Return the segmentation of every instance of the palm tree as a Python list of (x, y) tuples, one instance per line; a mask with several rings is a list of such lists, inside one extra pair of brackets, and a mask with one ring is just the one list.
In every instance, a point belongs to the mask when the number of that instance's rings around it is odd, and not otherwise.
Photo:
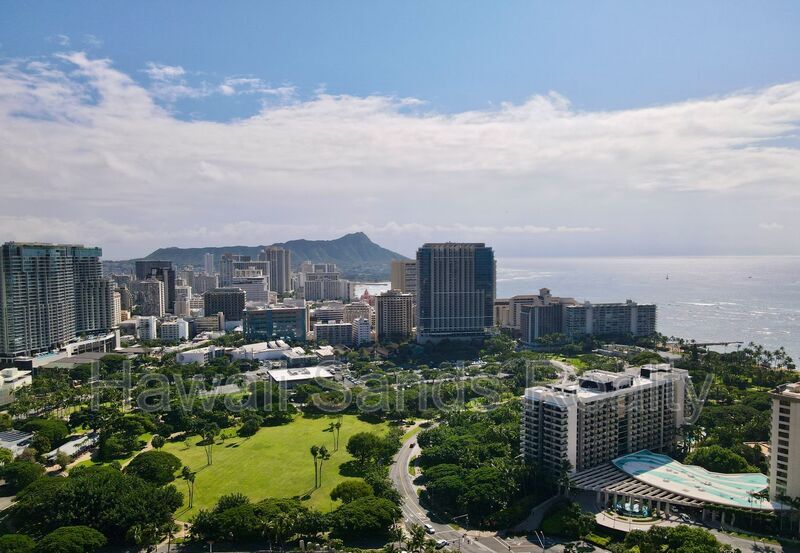
[(190, 470), (188, 466), (183, 466), (181, 473), (181, 477), (186, 481), (188, 490), (188, 507), (192, 508), (193, 504), (193, 500), (195, 477), (195, 473)]
[(423, 526), (414, 523), (411, 527), (409, 534), (409, 538), (406, 544), (409, 550), (419, 553), (422, 551), (427, 537), (425, 529)]
[(330, 459), (331, 456), (325, 445), (319, 447), (319, 487), (322, 483), (322, 472), (323, 462)]
[(310, 447), (310, 452), (313, 458), (314, 462), (315, 478), (314, 486), (315, 490), (318, 487), (319, 475), (318, 461), (320, 450), (319, 446), (314, 445)]
[(339, 447), (339, 441), (340, 431), (342, 424), (342, 417), (340, 414), (336, 423), (333, 424), (334, 429), (334, 451), (338, 451)]

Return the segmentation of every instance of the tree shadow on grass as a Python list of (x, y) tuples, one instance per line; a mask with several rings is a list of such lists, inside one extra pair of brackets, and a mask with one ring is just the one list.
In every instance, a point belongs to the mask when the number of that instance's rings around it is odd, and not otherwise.
[(359, 477), (363, 476), (364, 472), (363, 467), (355, 460), (350, 460), (343, 463), (339, 466), (339, 471), (340, 475), (348, 477)]

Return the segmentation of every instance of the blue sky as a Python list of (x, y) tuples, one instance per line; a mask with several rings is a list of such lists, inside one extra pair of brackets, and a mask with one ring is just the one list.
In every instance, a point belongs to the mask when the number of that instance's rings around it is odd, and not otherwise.
[[(485, 239), (505, 254), (615, 254), (800, 253), (796, 242), (798, 211), (798, 83), (800, 79), (800, 3), (796, 2), (459, 2), (116, 2), (0, 2), (0, 61), (5, 62), (0, 91), (6, 124), (0, 142), (9, 148), (0, 158), (0, 189), (9, 200), (0, 209), (0, 230), (22, 240), (19, 228), (37, 227), (35, 239), (92, 239), (103, 233), (110, 257), (141, 255), (157, 246), (271, 242), (299, 237), (324, 238), (345, 230), (365, 229), (374, 239), (408, 254), (423, 239)], [(128, 200), (131, 216), (154, 230), (134, 237), (107, 211), (121, 208), (115, 202), (136, 189), (149, 191), (172, 211)], [(430, 196), (427, 206), (387, 207), (397, 189)], [(197, 190), (225, 190), (230, 198), (211, 211)], [(102, 191), (88, 202), (79, 202), (77, 188)], [(358, 213), (345, 225), (330, 209)], [(599, 214), (598, 209), (631, 213), (630, 220)], [(320, 199), (299, 215), (291, 211), (310, 198)], [(273, 210), (269, 217), (254, 207), (262, 197)], [(242, 155), (256, 138), (264, 149)], [(205, 142), (181, 149), (200, 133)], [(543, 201), (569, 209), (540, 209)]]
[[(4, 55), (27, 56), (52, 52), (57, 35), (69, 36), (73, 47), (91, 47), (84, 41), (88, 34), (103, 42), (96, 54), (112, 58), (117, 68), (143, 81), (142, 66), (152, 61), (197, 72), (197, 79), (235, 75), (256, 76), (274, 85), (290, 83), (307, 95), (321, 86), (336, 94), (368, 95), (373, 93), (424, 98), (436, 110), (455, 111), (488, 107), (503, 102), (520, 102), (533, 94), (554, 90), (569, 98), (578, 109), (631, 108), (706, 96), (800, 79), (800, 3), (792, 1), (758, 3), (738, 1), (602, 2), (465, 1), (409, 2), (320, 1), (62, 2), (4, 2), (0, 33)], [(231, 101), (202, 106), (203, 113), (223, 119), (255, 108)]]

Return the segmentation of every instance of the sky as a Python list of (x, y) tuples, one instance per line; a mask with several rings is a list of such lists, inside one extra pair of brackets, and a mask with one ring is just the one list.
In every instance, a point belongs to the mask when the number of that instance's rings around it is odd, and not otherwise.
[(300, 1), (84, 2), (0, 0), (0, 240), (74, 242), (102, 246), (107, 259), (139, 258), (157, 248), (267, 244), (299, 238), (328, 239), (360, 230), (382, 245), (409, 256), (425, 241), (484, 241), (502, 256), (734, 255), (800, 254), (800, 2), (675, 1), (665, 2)]

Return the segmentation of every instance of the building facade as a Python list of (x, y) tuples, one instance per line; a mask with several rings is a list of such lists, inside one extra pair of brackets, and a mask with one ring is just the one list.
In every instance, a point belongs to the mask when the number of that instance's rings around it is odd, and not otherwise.
[(114, 327), (114, 283), (102, 277), (101, 248), (88, 248), (81, 245), (66, 245), (8, 242), (0, 250), (0, 359), (12, 359), (18, 356), (29, 356), (62, 347), (80, 334), (105, 332)]
[(161, 324), (160, 329), (161, 340), (167, 342), (178, 342), (189, 339), (189, 323), (181, 318), (175, 319), (177, 320), (166, 321)]
[(374, 320), (375, 316), (373, 307), (368, 304), (367, 302), (357, 301), (344, 305), (343, 310), (343, 320), (346, 322), (352, 322), (360, 318), (364, 318), (372, 325), (374, 325)]
[(357, 318), (352, 321), (352, 344), (356, 347), (372, 342), (371, 331), (372, 326), (370, 320), (367, 318)]
[(237, 271), (248, 270), (258, 270), (263, 275), (269, 276), (270, 272), (270, 265), (269, 261), (256, 259), (252, 259), (251, 256), (226, 253), (221, 256), (220, 262), (219, 287), (229, 287), (233, 285), (233, 281)]
[(211, 316), (221, 312), (224, 316), (226, 321), (241, 321), (243, 318), (243, 313), (246, 301), (245, 292), (238, 288), (227, 288), (223, 287), (205, 292), (203, 296), (204, 304), (204, 315)]
[(131, 283), (131, 291), (134, 305), (138, 306), (138, 313), (143, 316), (149, 316), (162, 317), (166, 311), (166, 295), (165, 286), (163, 282), (154, 278), (138, 281)]
[(495, 296), (495, 263), (493, 250), (482, 243), (430, 243), (422, 246), (417, 252), (417, 342), (446, 339), (471, 339), (485, 337), (486, 329), (493, 326), (493, 307)]
[(214, 255), (211, 253), (204, 253), (204, 270), (206, 275), (215, 275), (214, 266)]
[(521, 440), (525, 458), (550, 473), (559, 472), (567, 462), (573, 471), (582, 471), (610, 461), (618, 457), (644, 449), (659, 452), (670, 452), (674, 446), (677, 429), (685, 423), (686, 388), (689, 379), (688, 372), (662, 364), (629, 369), (622, 373), (591, 371), (584, 373), (576, 383), (528, 388), (525, 392)]
[(281, 304), (259, 307), (249, 307), (244, 311), (243, 326), (243, 332), (246, 339), (250, 341), (266, 341), (280, 339), (291, 341), (305, 342), (308, 329), (308, 309), (304, 306), (292, 306)]
[(800, 382), (792, 384), (784, 384), (771, 392), (772, 408), (770, 467), (769, 481), (770, 485), (770, 496), (773, 501), (780, 501), (781, 495), (800, 499)]
[(413, 300), (413, 294), (403, 293), (398, 290), (391, 290), (377, 296), (375, 300), (375, 316), (376, 338), (379, 342), (386, 342), (390, 341), (401, 342), (412, 338), (414, 313)]
[(342, 322), (319, 322), (314, 325), (315, 339), (318, 342), (325, 342), (331, 345), (342, 345), (351, 346), (353, 338), (353, 324)]
[(270, 262), (270, 275), (271, 289), (279, 294), (285, 294), (291, 290), (291, 252), (279, 246), (273, 246), (265, 248), (261, 255), (262, 259)]
[(409, 293), (415, 296), (417, 289), (417, 265), (416, 260), (393, 260), (391, 263), (391, 288), (405, 293)]
[(631, 334), (635, 336), (648, 336), (656, 333), (656, 306), (652, 304), (638, 304), (628, 299), (625, 303), (604, 303), (594, 304), (587, 302), (580, 304), (565, 306), (564, 312), (563, 331), (568, 337), (573, 338), (585, 335), (620, 335)]
[(156, 279), (164, 283), (165, 303), (165, 310), (169, 312), (174, 312), (175, 293), (176, 281), (176, 272), (171, 261), (155, 260), (137, 260), (135, 263), (135, 273), (138, 280)]
[(141, 340), (156, 340), (158, 337), (158, 318), (154, 316), (141, 316), (138, 318), (137, 337)]

